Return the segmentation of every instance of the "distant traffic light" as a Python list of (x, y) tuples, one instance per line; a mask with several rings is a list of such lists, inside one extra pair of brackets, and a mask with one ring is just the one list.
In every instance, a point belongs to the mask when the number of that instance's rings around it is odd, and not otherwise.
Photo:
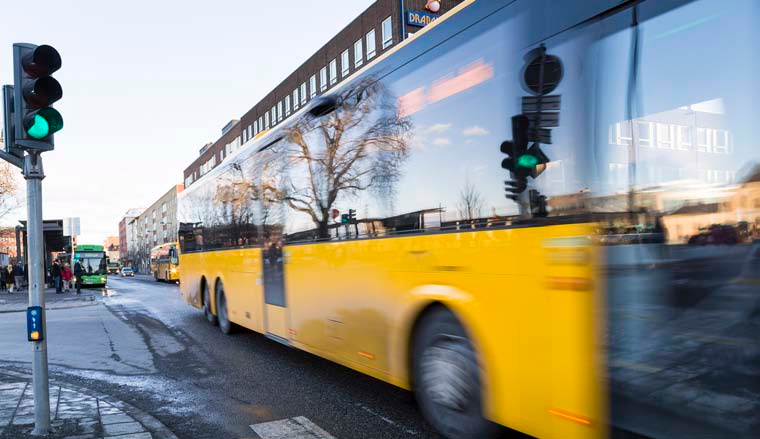
[(58, 81), (50, 75), (61, 68), (61, 57), (56, 49), (48, 45), (36, 45), (16, 42), (13, 46), (14, 62), (14, 113), (15, 139), (16, 145), (24, 149), (44, 151), (54, 149), (54, 143), (53, 134), (63, 128), (63, 120), (61, 114), (51, 105), (62, 97), (62, 88)]
[(351, 224), (356, 222), (356, 211), (353, 209), (349, 209), (348, 213), (346, 214), (342, 214), (341, 217), (341, 223), (344, 224)]

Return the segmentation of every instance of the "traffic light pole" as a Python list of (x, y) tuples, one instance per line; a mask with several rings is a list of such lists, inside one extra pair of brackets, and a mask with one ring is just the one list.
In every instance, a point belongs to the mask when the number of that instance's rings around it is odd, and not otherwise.
[[(43, 171), (41, 153), (30, 151), (24, 158), (23, 174), (27, 184), (27, 209), (28, 215), (27, 222), (29, 306), (40, 306), (42, 311), (42, 328), (46, 327), (44, 279), (44, 248), (42, 206), (42, 180), (45, 176)], [(32, 434), (37, 436), (48, 435), (50, 428), (50, 408), (47, 346), (46, 337), (41, 340), (33, 342), (33, 378), (35, 413), (35, 427)]]

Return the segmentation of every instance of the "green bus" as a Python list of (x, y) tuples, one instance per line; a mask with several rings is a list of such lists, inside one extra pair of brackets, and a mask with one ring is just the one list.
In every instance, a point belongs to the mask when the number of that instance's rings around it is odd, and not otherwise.
[(73, 271), (77, 262), (81, 262), (85, 274), (81, 276), (81, 286), (106, 286), (108, 270), (106, 253), (102, 245), (77, 245), (75, 248), (72, 269)]

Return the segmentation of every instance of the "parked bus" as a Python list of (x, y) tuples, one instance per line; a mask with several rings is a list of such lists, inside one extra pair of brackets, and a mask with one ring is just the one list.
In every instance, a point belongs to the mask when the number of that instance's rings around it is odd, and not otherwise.
[(72, 266), (72, 272), (74, 269), (74, 265), (79, 261), (82, 265), (85, 273), (81, 279), (82, 286), (94, 286), (105, 287), (107, 283), (107, 260), (103, 245), (90, 245), (80, 244), (75, 247), (74, 252), (74, 260)]
[(251, 140), (179, 195), (181, 295), (226, 334), (242, 327), (414, 392), (424, 417), (447, 438), (491, 437), (503, 426), (540, 438), (597, 438), (609, 436), (613, 427), (654, 437), (750, 437), (760, 412), (757, 324), (760, 249), (751, 240), (688, 246), (689, 237), (713, 223), (760, 224), (759, 84), (755, 79), (760, 4), (749, 0), (568, 1), (561, 4), (523, 0), (467, 1), (386, 53), (260, 137)]
[(176, 241), (159, 245), (153, 248), (150, 255), (151, 271), (156, 281), (179, 282), (180, 277), (179, 268), (179, 258)]

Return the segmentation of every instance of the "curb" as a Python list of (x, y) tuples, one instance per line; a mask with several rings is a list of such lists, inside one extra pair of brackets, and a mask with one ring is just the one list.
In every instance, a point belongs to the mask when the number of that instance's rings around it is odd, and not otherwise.
[[(46, 305), (45, 309), (46, 311), (67, 309), (71, 309), (97, 305), (101, 302), (95, 301), (87, 302), (81, 301), (83, 303), (72, 306), (53, 307), (49, 307)], [(0, 310), (0, 314), (13, 313), (21, 313), (26, 311), (26, 308), (22, 309), (6, 310)]]
[[(77, 298), (77, 300), (69, 299), (46, 301), (45, 307), (46, 311), (54, 310), (78, 308), (81, 307), (96, 305), (100, 302), (94, 294)], [(23, 300), (19, 301), (15, 301), (11, 304), (5, 303), (0, 305), (0, 314), (10, 313), (25, 312), (28, 306), (28, 300)], [(10, 307), (16, 304), (24, 305), (20, 308), (2, 309), (2, 307)], [(85, 298), (89, 298), (89, 300), (85, 300)]]
[[(108, 395), (93, 391), (90, 389), (86, 388), (56, 379), (51, 379), (50, 382), (65, 388), (71, 389), (83, 394), (102, 400), (123, 411), (143, 425), (146, 429), (150, 431), (155, 439), (178, 439), (178, 437), (162, 423), (156, 418), (125, 402)], [(4, 376), (31, 381), (32, 377), (30, 374), (6, 370), (0, 371), (0, 377)]]

